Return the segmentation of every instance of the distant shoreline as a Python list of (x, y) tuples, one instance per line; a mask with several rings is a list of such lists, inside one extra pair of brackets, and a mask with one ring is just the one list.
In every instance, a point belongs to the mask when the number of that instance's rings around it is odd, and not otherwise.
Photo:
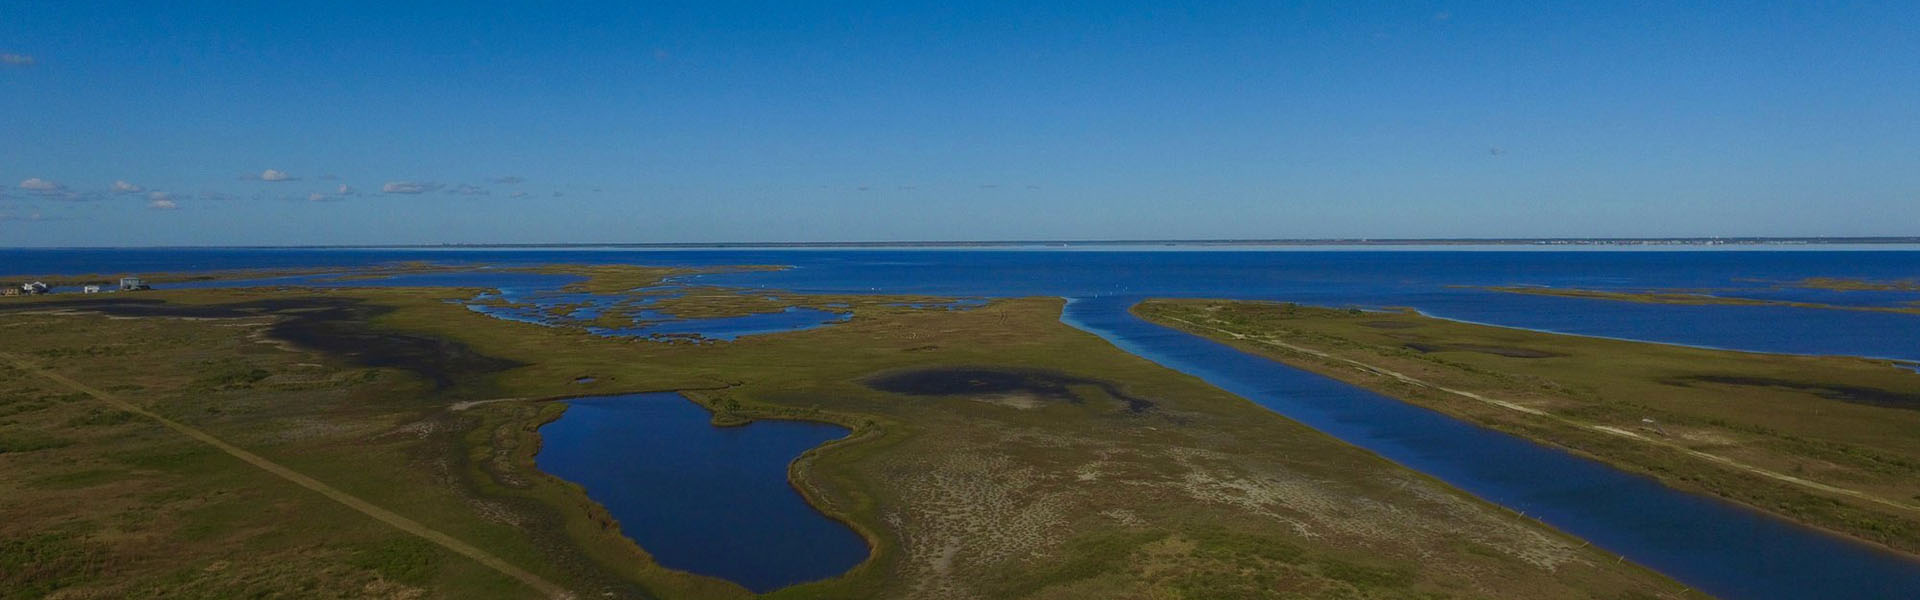
[(645, 249), (924, 248), (1121, 247), (1213, 247), (1450, 246), (1585, 247), (1831, 246), (1836, 245), (1920, 245), (1920, 236), (1903, 237), (1678, 237), (1656, 238), (1307, 238), (1237, 239), (934, 241), (655, 242), (651, 243), (466, 243), (412, 244), (173, 246), (23, 247), (5, 248), (10, 250), (151, 249), (557, 249), (608, 248)]

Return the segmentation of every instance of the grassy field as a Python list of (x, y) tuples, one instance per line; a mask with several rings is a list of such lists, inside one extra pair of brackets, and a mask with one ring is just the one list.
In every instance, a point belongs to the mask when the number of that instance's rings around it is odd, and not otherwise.
[(1712, 493), (1810, 524), (1920, 555), (1920, 375), (1883, 360), (1747, 353), (1554, 334), (1455, 322), (1409, 313), (1376, 313), (1260, 302), (1156, 299), (1134, 309), (1140, 316), (1481, 424), (1575, 450), (1628, 469), (1652, 475), (1676, 487)]
[[(966, 311), (892, 306), (901, 299), (703, 292), (675, 311), (764, 311), (778, 303), (836, 305), (855, 314), (849, 323), (704, 345), (597, 337), (579, 329), (496, 320), (445, 300), (472, 297), (481, 290), (355, 288), (212, 290), (0, 301), (0, 350), (27, 365), (0, 369), (0, 588), (20, 597), (536, 597), (542, 592), (501, 569), (386, 521), (35, 371), (47, 370), (233, 446), (584, 597), (737, 598), (751, 595), (730, 582), (659, 568), (578, 487), (534, 470), (539, 427), (564, 413), (563, 396), (675, 390), (715, 412), (716, 424), (771, 418), (828, 421), (854, 433), (795, 459), (790, 474), (796, 490), (870, 540), (872, 558), (841, 577), (775, 591), (775, 598), (1209, 598), (1676, 597), (1680, 585), (1180, 374), (1164, 369), (1059, 322), (1059, 299), (1001, 300)], [(587, 286), (606, 292), (642, 287), (673, 271), (590, 267)]]

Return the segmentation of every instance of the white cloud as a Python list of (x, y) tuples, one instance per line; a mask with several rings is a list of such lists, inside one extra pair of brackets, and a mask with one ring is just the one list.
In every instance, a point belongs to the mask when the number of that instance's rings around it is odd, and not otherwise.
[(466, 184), (460, 184), (448, 189), (447, 193), (456, 195), (479, 196), (490, 195), (490, 192), (477, 186)]
[(161, 210), (173, 210), (178, 208), (177, 203), (172, 200), (168, 193), (156, 191), (148, 194), (149, 201), (148, 206), (150, 209)]
[(135, 193), (143, 191), (142, 187), (123, 180), (116, 180), (112, 187), (112, 191), (116, 193)]
[(341, 196), (351, 196), (357, 193), (355, 189), (345, 184), (339, 185), (336, 193)]
[(14, 53), (0, 53), (0, 64), (15, 66), (29, 66), (34, 64), (35, 60), (33, 56)]
[(29, 178), (20, 182), (19, 187), (22, 189), (39, 192), (52, 192), (64, 189), (64, 186), (51, 181), (39, 178)]
[(512, 185), (522, 183), (526, 180), (518, 176), (504, 176), (491, 179), (490, 181), (497, 184)]
[(393, 194), (421, 194), (441, 189), (441, 184), (426, 182), (392, 181), (384, 184), (381, 189), (382, 193)]
[(258, 176), (258, 180), (269, 182), (291, 181), (297, 179), (282, 171), (271, 169), (267, 169)]

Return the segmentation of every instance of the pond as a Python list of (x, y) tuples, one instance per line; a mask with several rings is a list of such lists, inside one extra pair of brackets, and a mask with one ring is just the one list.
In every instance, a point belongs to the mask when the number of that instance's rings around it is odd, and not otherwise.
[(865, 560), (870, 551), (864, 539), (851, 529), (815, 510), (788, 482), (788, 464), (806, 450), (845, 436), (849, 430), (829, 424), (793, 421), (761, 421), (739, 427), (714, 427), (706, 410), (673, 392), (572, 399), (563, 417), (540, 428), (543, 443), (535, 462), (543, 471), (580, 485), (619, 522), (622, 532), (648, 551), (662, 566), (734, 581), (757, 593), (840, 575)]

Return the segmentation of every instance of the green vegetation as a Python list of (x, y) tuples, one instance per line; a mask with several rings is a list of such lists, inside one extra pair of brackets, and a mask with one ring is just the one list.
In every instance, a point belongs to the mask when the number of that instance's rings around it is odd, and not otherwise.
[(1377, 313), (1259, 302), (1155, 299), (1135, 309), (1143, 317), (1497, 429), (1572, 449), (1628, 469), (1656, 476), (1671, 485), (1740, 501), (1796, 520), (1910, 552), (1920, 552), (1920, 388), (1920, 375), (1882, 360), (1746, 353), (1545, 333), (1447, 321), (1407, 312)]
[(1920, 280), (1877, 281), (1856, 279), (1838, 278), (1808, 278), (1791, 283), (1792, 287), (1811, 289), (1822, 289), (1840, 291), (1920, 291)]
[(1920, 314), (1920, 306), (1857, 306), (1795, 301), (1758, 299), (1688, 292), (1662, 291), (1630, 292), (1522, 286), (1486, 288), (1496, 292), (1603, 300), (1663, 304), (1765, 306), (1772, 306), (1834, 310)]
[[(853, 430), (848, 438), (811, 450), (791, 463), (791, 482), (813, 505), (861, 533), (873, 547), (871, 559), (840, 577), (775, 591), (771, 598), (960, 598), (1563, 597), (1680, 594), (1670, 581), (1139, 357), (1059, 322), (1059, 299), (1003, 299), (965, 312), (890, 305), (916, 299), (800, 296), (698, 289), (671, 308), (705, 316), (844, 302), (854, 319), (830, 327), (702, 345), (597, 337), (576, 326), (552, 327), (492, 319), (445, 300), (476, 296), (477, 289), (259, 289), (156, 291), (142, 296), (210, 319), (129, 318), (0, 309), (11, 355), (220, 439), (472, 546), (583, 597), (739, 598), (751, 595), (731, 582), (661, 568), (581, 488), (535, 470), (539, 426), (561, 416), (566, 405), (542, 398), (673, 390), (714, 411), (716, 424), (772, 418), (834, 422)], [(148, 419), (115, 417), (112, 407), (31, 371), (0, 366), (0, 406), (26, 407), (0, 419), (0, 441), (39, 431), (66, 442), (6, 453), (0, 473), (0, 541), (88, 557), (34, 579), (81, 596), (251, 596), (530, 597), (535, 591), (499, 570), (399, 530)], [(1063, 374), (1045, 389), (908, 395), (869, 386), (878, 374), (949, 367)], [(674, 270), (588, 266), (587, 290), (643, 288)], [(47, 305), (62, 298), (32, 298), (12, 305)], [(35, 541), (60, 527), (64, 542)]]

